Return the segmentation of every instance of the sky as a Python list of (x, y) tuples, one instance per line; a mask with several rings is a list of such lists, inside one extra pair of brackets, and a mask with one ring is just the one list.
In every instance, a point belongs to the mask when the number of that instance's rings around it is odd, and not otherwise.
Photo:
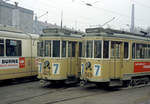
[[(107, 22), (112, 21), (104, 26), (105, 28), (110, 27), (116, 29), (124, 29), (129, 30), (131, 22), (131, 7), (134, 2), (135, 6), (135, 26), (138, 27), (144, 28), (146, 29), (149, 25), (150, 27), (150, 0), (10, 0), (13, 1), (19, 2), (19, 6), (30, 9), (34, 11), (34, 15), (37, 15), (38, 19), (38, 20), (45, 21), (50, 22), (48, 23), (56, 24), (60, 25), (61, 21), (61, 13), (63, 10), (63, 26), (67, 26), (67, 27), (76, 29), (77, 30), (81, 29), (80, 30), (84, 31), (85, 28), (94, 27), (96, 27), (102, 25)], [(92, 4), (92, 6), (88, 6), (84, 4), (88, 3)], [(39, 17), (47, 12), (48, 10), (48, 14), (45, 15), (41, 17)]]

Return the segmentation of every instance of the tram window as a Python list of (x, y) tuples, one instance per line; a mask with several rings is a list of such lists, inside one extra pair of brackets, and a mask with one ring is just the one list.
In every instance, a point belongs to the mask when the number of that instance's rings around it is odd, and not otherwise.
[(135, 59), (135, 43), (133, 43), (132, 46), (132, 58)]
[(49, 40), (45, 40), (44, 51), (44, 56), (52, 57), (51, 56), (51, 41)]
[(126, 41), (124, 44), (124, 58), (128, 58), (129, 52), (129, 45)]
[(104, 41), (103, 48), (103, 58), (109, 58), (109, 41)]
[(136, 57), (137, 59), (144, 58), (142, 51), (142, 44), (136, 44)]
[(4, 56), (4, 40), (2, 39), (0, 39), (0, 56)]
[(21, 40), (11, 40), (7, 39), (6, 42), (6, 56), (21, 56), (22, 53)]
[(119, 58), (120, 58), (120, 46), (119, 42), (111, 42), (111, 53), (112, 57)]
[(42, 58), (43, 54), (43, 41), (37, 43), (38, 45), (38, 50), (37, 48), (38, 52), (37, 50), (38, 54), (37, 52), (38, 56), (41, 56)]
[(62, 57), (66, 57), (66, 41), (62, 41)]
[(82, 46), (82, 42), (79, 42), (79, 57), (82, 57), (82, 50), (83, 52)]
[(92, 58), (93, 52), (93, 41), (87, 41), (86, 48), (86, 57), (88, 58)]
[(76, 42), (69, 42), (68, 45), (68, 57), (75, 57), (76, 50), (75, 47), (76, 49), (75, 45), (76, 47)]
[(60, 41), (56, 40), (57, 41), (53, 41), (53, 57), (60, 57)]
[(150, 45), (148, 45), (148, 58), (150, 58)]
[(94, 58), (101, 58), (102, 45), (102, 41), (100, 40), (95, 40), (94, 43)]
[(85, 57), (85, 40), (82, 44), (82, 57)]

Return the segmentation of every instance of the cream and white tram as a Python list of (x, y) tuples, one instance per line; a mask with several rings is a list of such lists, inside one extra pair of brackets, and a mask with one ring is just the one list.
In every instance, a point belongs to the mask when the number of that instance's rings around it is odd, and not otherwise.
[(41, 79), (42, 84), (49, 82), (51, 83), (64, 82), (68, 83), (76, 81), (80, 78), (80, 61), (79, 57), (81, 56), (82, 45), (81, 38), (81, 33), (79, 33), (65, 29), (51, 28), (49, 28), (44, 30), (43, 29), (44, 33), (41, 37), (40, 35), (40, 41), (38, 45), (39, 49), (38, 48), (39, 55), (38, 53), (39, 59), (39, 67), (38, 78)]
[(0, 80), (5, 80), (19, 78), (36, 76), (37, 75), (38, 67), (37, 53), (37, 49), (38, 35), (30, 34), (25, 34), (19, 31), (14, 29), (15, 28), (4, 26), (0, 26)]
[(134, 34), (127, 32), (120, 31), (116, 30), (99, 28), (90, 28), (85, 30), (87, 34), (84, 38), (84, 46), (83, 50), (84, 52), (83, 56), (81, 60), (81, 86), (82, 86), (87, 83), (94, 83), (98, 85), (116, 86), (121, 85), (125, 85), (125, 86), (129, 85), (133, 86), (141, 84), (146, 84), (149, 82), (150, 78), (150, 38), (146, 35)]

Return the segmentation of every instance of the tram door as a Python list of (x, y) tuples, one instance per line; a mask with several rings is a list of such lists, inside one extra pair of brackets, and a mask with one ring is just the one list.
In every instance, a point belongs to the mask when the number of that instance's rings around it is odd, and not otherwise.
[(68, 62), (69, 60), (68, 64), (69, 62), (68, 67), (69, 65), (68, 70), (68, 77), (72, 77), (76, 75), (77, 71), (77, 66), (78, 68), (77, 61), (77, 53), (76, 55), (77, 51), (77, 42), (70, 41), (69, 43), (68, 41)]
[(111, 74), (111, 78), (114, 79), (120, 79), (122, 71), (121, 73), (121, 70), (123, 66), (123, 54), (124, 56), (123, 49), (123, 43), (118, 41), (112, 41), (111, 44), (111, 55), (112, 61)]

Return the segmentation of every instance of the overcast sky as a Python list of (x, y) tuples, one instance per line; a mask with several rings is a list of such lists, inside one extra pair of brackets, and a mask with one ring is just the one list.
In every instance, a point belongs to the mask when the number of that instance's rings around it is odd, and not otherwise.
[[(69, 27), (74, 27), (72, 28), (84, 30), (86, 28), (90, 27), (94, 27), (98, 25), (101, 25), (115, 17), (115, 19), (111, 22), (108, 24), (104, 26), (113, 28), (122, 29), (122, 28), (129, 29), (131, 18), (131, 6), (134, 1), (135, 5), (135, 26), (138, 26), (143, 28), (147, 28), (150, 24), (150, 0), (134, 0), (136, 1), (130, 0), (11, 0), (19, 2), (19, 6), (20, 6), (33, 10), (36, 15), (37, 13), (37, 17), (42, 15), (48, 11), (48, 14), (38, 19), (42, 21), (47, 21), (50, 23), (55, 23), (59, 25), (60, 25), (61, 10), (62, 11), (63, 9), (63, 25), (65, 25)], [(86, 3), (83, 2), (90, 3), (94, 6), (91, 7), (84, 4)]]

